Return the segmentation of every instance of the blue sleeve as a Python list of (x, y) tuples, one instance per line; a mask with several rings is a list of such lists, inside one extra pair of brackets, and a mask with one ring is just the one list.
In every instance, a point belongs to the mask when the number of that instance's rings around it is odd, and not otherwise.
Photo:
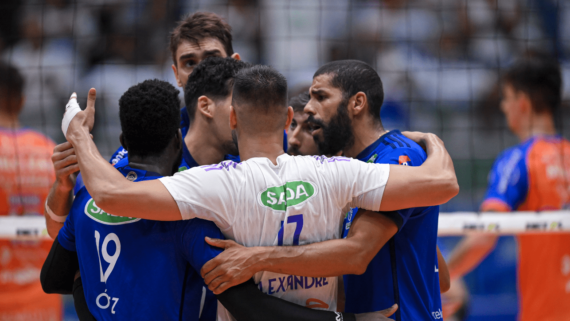
[(488, 188), (482, 206), (482, 210), (493, 210), (497, 211), (506, 210), (515, 210), (526, 198), (528, 190), (528, 174), (526, 168), (525, 154), (523, 149), (519, 148), (513, 148), (506, 151), (497, 158), (489, 174), (488, 181)]
[(64, 225), (60, 230), (57, 237), (59, 242), (66, 250), (71, 251), (76, 251), (75, 236), (74, 215), (81, 214), (84, 207), (86, 189), (82, 188), (77, 194), (76, 198), (73, 202), (70, 212), (64, 223)]
[[(393, 164), (397, 165), (410, 166), (419, 166), (426, 160), (426, 155), (424, 151), (419, 152), (412, 148), (399, 148), (393, 150), (386, 155), (376, 160), (375, 163)], [(400, 216), (401, 220), (397, 218), (395, 221), (399, 229), (401, 229), (414, 213), (417, 212), (415, 208), (407, 209), (396, 211), (396, 213)]]
[(204, 264), (222, 252), (223, 250), (209, 245), (205, 241), (206, 236), (211, 238), (226, 239), (214, 223), (196, 218), (187, 221), (178, 235), (178, 242), (181, 247), (182, 254), (197, 272), (199, 272)]

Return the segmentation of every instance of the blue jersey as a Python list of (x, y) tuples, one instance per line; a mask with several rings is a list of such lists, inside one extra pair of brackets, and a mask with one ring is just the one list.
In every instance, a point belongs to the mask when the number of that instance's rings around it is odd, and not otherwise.
[[(215, 320), (215, 313), (206, 317), (207, 310), (201, 311), (201, 303), (205, 298), (204, 282), (198, 272), (206, 262), (219, 254), (222, 250), (208, 246), (203, 237), (224, 238), (218, 228), (211, 222), (195, 219), (187, 221), (161, 222), (113, 216), (104, 212), (96, 205), (86, 189), (82, 188), (77, 194), (68, 217), (58, 236), (59, 243), (68, 250), (77, 252), (86, 299), (90, 311), (97, 320)], [(126, 166), (117, 169), (130, 180), (139, 181), (157, 179), (160, 175)]]
[[(398, 302), (399, 309), (392, 318), (399, 320), (442, 320), (437, 255), (436, 249), (439, 207), (433, 207), (408, 209), (399, 211), (393, 219), (399, 227), (398, 232), (379, 252), (368, 266), (366, 272), (361, 275), (344, 275), (346, 302), (345, 312), (359, 313), (370, 312), (385, 309)], [(424, 162), (427, 156), (421, 147), (404, 136), (398, 131), (392, 131), (384, 135), (358, 155), (358, 159), (365, 162), (397, 164), (408, 166), (419, 166)], [(350, 225), (353, 215), (348, 214), (345, 223)]]

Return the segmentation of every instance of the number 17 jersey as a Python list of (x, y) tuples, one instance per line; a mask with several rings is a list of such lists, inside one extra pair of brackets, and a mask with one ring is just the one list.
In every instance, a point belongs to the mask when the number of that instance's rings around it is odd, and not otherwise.
[[(291, 156), (285, 154), (278, 156), (276, 165), (266, 158), (253, 158), (240, 163), (225, 161), (219, 164), (198, 167), (160, 179), (177, 203), (184, 219), (199, 218), (213, 221), (226, 237), (246, 246), (300, 245), (339, 238), (343, 216), (349, 206), (373, 210), (379, 210), (384, 190), (389, 174), (389, 165), (364, 163), (350, 158), (336, 157)], [(336, 310), (337, 278), (312, 278), (268, 272), (259, 272), (253, 277), (263, 292), (306, 307)], [(219, 304), (218, 309), (218, 319), (230, 319), (228, 312)]]

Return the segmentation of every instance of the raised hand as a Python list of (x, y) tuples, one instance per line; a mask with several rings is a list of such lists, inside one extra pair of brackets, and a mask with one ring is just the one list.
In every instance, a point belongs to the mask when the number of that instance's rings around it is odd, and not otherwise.
[[(87, 105), (85, 110), (76, 113), (71, 120), (67, 119), (64, 114), (64, 123), (62, 127), (65, 127), (65, 122), (69, 120), (69, 126), (66, 132), (64, 128), (64, 133), (68, 138), (68, 135), (78, 131), (86, 130), (90, 133), (94, 125), (95, 113), (95, 108), (96, 92), (95, 88), (90, 88), (88, 95)], [(69, 108), (65, 113), (72, 112)]]

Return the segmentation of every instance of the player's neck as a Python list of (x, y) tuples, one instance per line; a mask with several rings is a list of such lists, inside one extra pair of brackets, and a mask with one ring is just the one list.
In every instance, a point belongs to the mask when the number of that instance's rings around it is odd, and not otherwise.
[(344, 156), (349, 157), (355, 158), (365, 149), (369, 146), (373, 144), (381, 136), (387, 132), (380, 123), (376, 122), (370, 117), (366, 117), (360, 120), (355, 118), (353, 121), (354, 143), (350, 148), (344, 149)]
[(203, 128), (198, 124), (192, 124), (188, 130), (186, 137), (183, 139), (193, 159), (200, 165), (207, 165), (219, 163), (224, 160), (225, 153), (223, 148), (223, 144), (218, 141), (214, 135), (210, 135), (208, 128)]
[(523, 126), (521, 128), (516, 134), (521, 142), (535, 136), (546, 135), (556, 135), (556, 130), (554, 120), (551, 114), (545, 113), (540, 114), (536, 114), (532, 115), (528, 122)]
[(173, 169), (172, 161), (167, 157), (163, 156), (149, 157), (141, 157), (134, 155), (129, 155), (129, 167), (136, 169), (157, 173), (163, 176), (171, 176)]
[(3, 111), (0, 111), (0, 127), (14, 129), (16, 129), (20, 128), (20, 124), (18, 119), (18, 115), (16, 114), (11, 113)]
[(284, 153), (283, 146), (283, 135), (281, 130), (281, 135), (251, 135), (251, 137), (241, 137), (238, 134), (238, 147), (241, 161), (245, 161), (251, 158), (260, 157), (268, 158), (273, 164), (277, 165), (276, 158)]

